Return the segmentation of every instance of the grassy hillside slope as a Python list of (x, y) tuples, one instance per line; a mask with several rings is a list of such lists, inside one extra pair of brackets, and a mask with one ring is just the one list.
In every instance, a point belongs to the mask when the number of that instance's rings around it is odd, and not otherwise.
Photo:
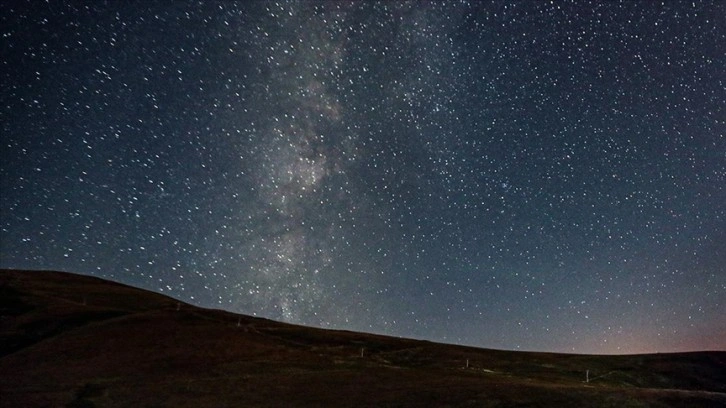
[[(4, 270), (0, 272), (0, 407), (188, 407), (211, 406), (278, 407), (282, 406), (391, 407), (437, 406), (456, 407), (646, 407), (726, 407), (726, 351), (624, 356), (597, 356), (499, 351), (366, 334), (304, 327), (215, 310), (201, 309), (161, 295), (95, 278), (65, 273)], [(587, 369), (591, 382), (584, 382)]]

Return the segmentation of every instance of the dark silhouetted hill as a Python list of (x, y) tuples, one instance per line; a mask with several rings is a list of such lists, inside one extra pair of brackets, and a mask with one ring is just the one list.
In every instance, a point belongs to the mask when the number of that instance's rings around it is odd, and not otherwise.
[[(95, 278), (64, 273), (0, 270), (0, 407), (418, 407), (429, 406), (452, 407), (726, 407), (726, 352), (711, 352), (618, 356), (600, 356), (498, 351), (359, 333), (302, 327), (216, 310), (198, 308), (161, 295)], [(590, 383), (585, 382), (585, 372), (589, 369)]]

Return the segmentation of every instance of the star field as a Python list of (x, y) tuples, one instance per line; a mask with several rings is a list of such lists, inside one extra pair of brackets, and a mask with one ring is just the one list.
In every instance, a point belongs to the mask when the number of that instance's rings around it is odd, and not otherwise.
[(65, 270), (108, 278), (163, 293), (191, 303), (307, 325), (381, 333), (492, 348), (587, 353), (638, 353), (726, 348), (726, 92), (726, 8), (722, 2), (310, 2), (74, 2), (13, 1), (0, 6), (1, 237), (0, 267)]

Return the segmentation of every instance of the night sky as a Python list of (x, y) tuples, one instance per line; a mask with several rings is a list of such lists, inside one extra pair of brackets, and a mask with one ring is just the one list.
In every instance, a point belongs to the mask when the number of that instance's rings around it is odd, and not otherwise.
[(1, 266), (5, 268), (52, 269), (98, 276), (163, 293), (194, 304), (307, 325), (379, 333), (491, 348), (586, 353), (637, 353), (726, 348), (726, 10), (725, 2), (445, 2), (359, 2), (7, 1), (0, 4)]

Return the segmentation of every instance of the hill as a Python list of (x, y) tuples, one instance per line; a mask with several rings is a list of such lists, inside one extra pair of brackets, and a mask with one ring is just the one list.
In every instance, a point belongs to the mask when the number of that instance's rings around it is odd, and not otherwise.
[[(615, 407), (726, 407), (726, 352), (705, 352), (617, 356), (573, 355), (489, 350), (368, 334), (303, 327), (221, 311), (194, 307), (165, 296), (92, 277), (56, 272), (1, 270), (0, 275), (0, 407), (197, 407), (201, 406), (288, 407), (405, 407), (428, 406), (465, 407), (579, 407), (588, 406)], [(585, 382), (588, 369), (590, 382)]]

